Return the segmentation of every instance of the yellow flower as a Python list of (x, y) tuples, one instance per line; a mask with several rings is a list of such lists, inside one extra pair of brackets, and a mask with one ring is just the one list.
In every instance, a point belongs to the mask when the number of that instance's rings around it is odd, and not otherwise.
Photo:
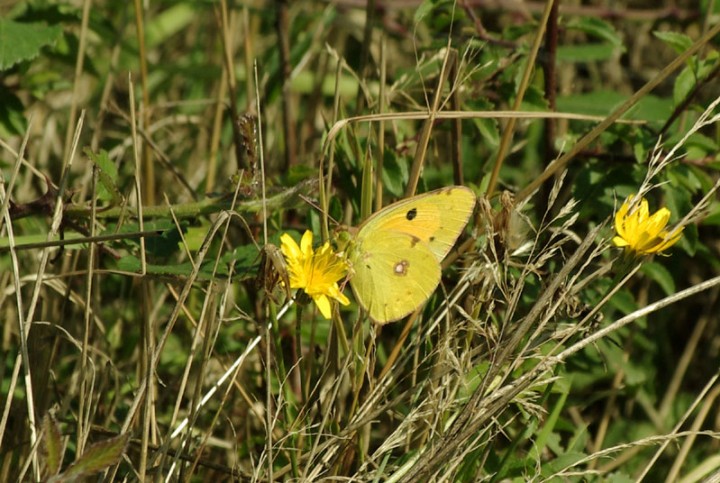
[(629, 196), (615, 215), (615, 227), (617, 234), (612, 240), (615, 245), (640, 255), (648, 255), (662, 252), (676, 243), (682, 235), (683, 228), (679, 227), (669, 232), (665, 229), (670, 217), (671, 213), (667, 208), (662, 208), (653, 214), (649, 215), (648, 202), (643, 198), (639, 205), (637, 203), (629, 204), (634, 196)]
[(309, 230), (304, 233), (299, 246), (287, 232), (281, 236), (281, 250), (287, 262), (289, 271), (290, 289), (301, 289), (312, 298), (323, 316), (329, 319), (331, 315), (331, 298), (344, 305), (350, 304), (348, 298), (340, 291), (337, 282), (344, 277), (347, 271), (347, 263), (335, 253), (327, 242), (315, 252), (312, 247), (313, 233)]

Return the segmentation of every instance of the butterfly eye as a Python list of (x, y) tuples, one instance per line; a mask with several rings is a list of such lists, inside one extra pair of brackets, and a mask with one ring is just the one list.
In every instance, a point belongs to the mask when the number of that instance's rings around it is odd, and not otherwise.
[(417, 208), (411, 208), (406, 214), (406, 219), (410, 221), (414, 219), (417, 215)]

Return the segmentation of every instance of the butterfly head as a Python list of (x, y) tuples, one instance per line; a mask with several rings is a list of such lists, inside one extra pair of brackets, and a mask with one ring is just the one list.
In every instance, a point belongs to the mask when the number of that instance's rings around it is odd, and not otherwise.
[(338, 254), (346, 258), (348, 253), (352, 249), (357, 232), (357, 228), (341, 225), (333, 231), (333, 243)]

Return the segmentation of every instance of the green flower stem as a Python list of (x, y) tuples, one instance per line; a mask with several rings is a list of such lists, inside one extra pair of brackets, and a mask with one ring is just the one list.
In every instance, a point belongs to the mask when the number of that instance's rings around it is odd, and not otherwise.
[(610, 287), (614, 287), (621, 282), (624, 277), (632, 271), (637, 269), (636, 266), (641, 265), (644, 261), (645, 256), (640, 256), (631, 250), (625, 249), (621, 255), (617, 258), (613, 264), (616, 273)]
[(310, 340), (308, 346), (309, 349), (305, 363), (305, 376), (303, 380), (304, 384), (302, 387), (303, 391), (302, 392), (303, 402), (307, 404), (309, 397), (313, 370), (314, 360), (316, 331), (317, 323), (317, 319), (314, 318), (311, 322), (311, 329)]
[(304, 380), (301, 368), (302, 368), (303, 353), (302, 334), (302, 319), (304, 304), (296, 304), (295, 336), (295, 349), (296, 357), (294, 370), (297, 374), (297, 380), (299, 384), (298, 388), (301, 398), (305, 394), (304, 387)]

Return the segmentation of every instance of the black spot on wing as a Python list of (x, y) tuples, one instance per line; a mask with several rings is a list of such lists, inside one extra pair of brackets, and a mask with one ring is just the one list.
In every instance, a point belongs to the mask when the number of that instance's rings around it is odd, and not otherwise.
[(406, 214), (406, 219), (410, 221), (411, 221), (417, 217), (417, 208), (411, 208)]

